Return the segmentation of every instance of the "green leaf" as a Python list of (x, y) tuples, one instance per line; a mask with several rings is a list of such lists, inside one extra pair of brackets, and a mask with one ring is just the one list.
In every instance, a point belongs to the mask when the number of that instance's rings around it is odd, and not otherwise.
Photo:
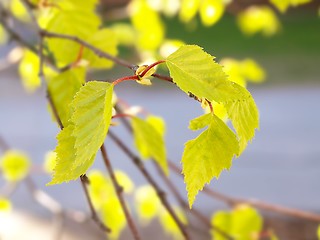
[(31, 163), (31, 162), (28, 156), (23, 152), (15, 150), (9, 150), (5, 152), (5, 153), (0, 159), (0, 169), (4, 177), (7, 181), (11, 181), (14, 182), (19, 181), (23, 179), (28, 175)]
[(144, 185), (136, 189), (134, 197), (135, 203), (135, 208), (139, 217), (140, 221), (145, 225), (148, 223), (157, 216), (158, 216), (160, 211), (162, 207), (161, 203), (158, 197), (154, 188), (149, 185)]
[[(263, 224), (263, 220), (260, 214), (253, 208), (248, 205), (239, 205), (234, 209), (230, 212), (220, 211), (214, 214), (212, 219), (212, 223), (220, 229), (231, 235), (235, 239), (239, 240), (258, 239), (259, 233), (261, 232)], [(216, 240), (222, 240), (226, 238), (216, 231), (212, 231), (213, 237)]]
[(153, 158), (160, 166), (164, 172), (168, 175), (168, 168), (166, 156), (166, 151), (164, 139), (157, 128), (156, 128), (151, 124), (143, 120), (133, 116), (132, 123), (134, 138), (134, 143), (137, 149), (143, 158)]
[(320, 224), (317, 229), (317, 234), (318, 240), (320, 240)]
[(6, 212), (10, 212), (12, 208), (12, 204), (10, 200), (6, 198), (2, 197), (0, 197), (0, 213)]
[[(83, 6), (82, 2), (88, 2), (86, 1), (77, 2), (73, 1), (60, 1), (55, 8), (51, 8), (50, 11), (44, 11), (38, 20), (41, 27), (51, 32), (76, 36), (82, 39), (88, 39), (97, 32), (99, 27), (101, 24), (101, 20), (92, 8), (95, 4), (89, 3)], [(59, 67), (62, 67), (75, 61), (79, 53), (81, 46), (75, 42), (70, 40), (55, 38), (50, 38), (45, 40), (51, 52), (53, 53)]]
[(179, 14), (179, 17), (181, 21), (187, 23), (191, 21), (196, 15), (199, 9), (199, 8), (201, 1), (199, 0), (182, 0)]
[(200, 6), (200, 10), (199, 11), (201, 20), (203, 24), (204, 25), (208, 27), (213, 25), (220, 20), (223, 15), (225, 8), (225, 4), (224, 6), (223, 0), (203, 0)]
[(228, 127), (225, 123), (213, 114), (208, 114), (196, 119), (191, 122), (191, 128), (196, 129), (205, 125), (211, 116), (211, 120), (207, 130), (203, 132), (195, 139), (191, 140), (186, 143), (181, 162), (182, 162), (182, 171), (188, 194), (188, 198), (190, 209), (192, 206), (198, 191), (203, 189), (204, 185), (209, 183), (213, 177), (218, 178), (222, 170), (231, 168), (232, 163), (232, 159), (234, 155), (238, 153), (239, 149), (238, 142), (236, 136)]
[(185, 45), (181, 47), (167, 58), (166, 63), (170, 71), (170, 74), (174, 81), (181, 90), (188, 94), (191, 93), (200, 98), (205, 98), (210, 101), (225, 102), (244, 98), (243, 93), (239, 88), (235, 87), (236, 84), (229, 81), (221, 66), (213, 61), (214, 57), (203, 51), (199, 46), (193, 45)]
[(48, 88), (55, 107), (62, 122), (65, 127), (69, 124), (68, 121), (70, 119), (72, 111), (70, 105), (75, 95), (81, 87), (85, 82), (85, 68), (73, 68), (58, 75), (48, 81)]
[(214, 62), (213, 57), (203, 51), (200, 47), (193, 45), (186, 45), (181, 47), (175, 52), (168, 57), (166, 62), (173, 80), (184, 92), (193, 94), (202, 99), (204, 98), (212, 102), (222, 103), (226, 109), (239, 138), (240, 142), (240, 153), (244, 150), (248, 142), (253, 138), (255, 130), (259, 127), (259, 119), (257, 107), (250, 93), (244, 88), (228, 80), (221, 66)]
[(56, 184), (77, 179), (80, 175), (85, 174), (88, 169), (92, 164), (97, 152), (103, 143), (110, 125), (112, 114), (112, 103), (113, 85), (106, 82), (102, 82), (92, 81), (83, 86), (76, 95), (71, 104), (71, 108), (73, 112), (71, 118), (69, 125), (60, 132), (57, 137), (58, 145), (55, 151), (57, 154), (57, 161), (52, 180), (49, 184)]
[[(115, 34), (110, 30), (106, 28), (105, 28), (98, 31), (91, 36), (88, 40), (89, 43), (102, 51), (114, 56), (117, 55), (117, 42)], [(89, 49), (85, 48), (83, 55), (83, 58), (88, 61), (89, 61), (89, 66), (93, 68), (110, 68), (113, 66), (113, 62), (104, 58), (102, 58), (98, 56), (93, 52)]]
[(165, 122), (162, 118), (161, 118), (153, 115), (149, 115), (146, 119), (146, 122), (153, 126), (157, 131), (158, 129), (159, 134), (163, 137), (164, 137), (166, 129)]
[(255, 129), (259, 129), (259, 115), (257, 107), (250, 93), (242, 87), (242, 91), (247, 91), (247, 98), (241, 100), (235, 101), (231, 101), (225, 104), (225, 107), (228, 113), (229, 118), (230, 118), (238, 136), (240, 149), (239, 150), (239, 156), (247, 146), (248, 141), (251, 141), (255, 134)]

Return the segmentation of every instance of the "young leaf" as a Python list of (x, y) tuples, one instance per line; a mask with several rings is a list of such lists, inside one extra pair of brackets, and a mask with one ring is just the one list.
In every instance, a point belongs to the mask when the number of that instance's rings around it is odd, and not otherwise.
[[(230, 212), (220, 211), (213, 215), (212, 220), (213, 225), (226, 232), (231, 236), (235, 238), (240, 240), (253, 239), (258, 239), (259, 234), (262, 229), (263, 224), (263, 220), (259, 213), (253, 208), (247, 205), (239, 205), (234, 209)], [(220, 233), (216, 231), (212, 231), (213, 238), (217, 240), (222, 240), (226, 238), (220, 235)]]
[[(83, 5), (86, 1), (60, 1), (57, 5), (59, 7), (52, 8), (50, 12), (44, 11), (42, 16), (40, 17), (39, 22), (41, 27), (51, 32), (76, 36), (82, 39), (87, 39), (97, 32), (101, 22), (100, 18), (97, 15), (92, 8), (95, 4), (90, 3)], [(80, 45), (74, 41), (56, 38), (48, 38), (46, 41), (51, 52), (53, 53), (59, 67), (62, 67), (75, 61), (78, 55), (80, 49)]]
[(71, 109), (70, 105), (75, 95), (79, 90), (85, 81), (85, 68), (73, 68), (69, 70), (59, 74), (53, 78), (48, 81), (48, 89), (53, 102), (56, 109), (64, 127), (65, 127), (69, 124), (68, 121), (71, 116)]
[(164, 172), (168, 175), (168, 168), (166, 156), (166, 150), (163, 135), (159, 132), (160, 131), (147, 121), (135, 117), (132, 119), (132, 123), (134, 138), (134, 143), (137, 149), (143, 158), (153, 158), (157, 162)]
[(12, 204), (10, 200), (6, 198), (2, 197), (0, 197), (0, 213), (6, 212), (10, 212), (10, 211), (12, 208)]
[(134, 197), (135, 201), (135, 208), (139, 217), (143, 224), (147, 224), (148, 223), (159, 214), (160, 210), (162, 206), (158, 196), (157, 195), (154, 189), (149, 185), (144, 185), (146, 186), (141, 186), (137, 189), (136, 189)]
[[(98, 31), (91, 36), (88, 40), (89, 43), (99, 49), (112, 55), (117, 55), (117, 43), (115, 34), (110, 30), (106, 28), (105, 28)], [(98, 56), (89, 49), (85, 48), (83, 55), (83, 58), (89, 62), (89, 66), (93, 68), (110, 68), (113, 66), (113, 62), (109, 60), (102, 58)]]
[(206, 26), (211, 26), (217, 22), (222, 16), (224, 12), (225, 8), (225, 6), (223, 2), (223, 0), (205, 0), (201, 3), (199, 11), (202, 23)]
[(235, 84), (229, 81), (221, 66), (213, 61), (214, 57), (203, 51), (199, 46), (193, 45), (185, 45), (181, 47), (167, 58), (166, 63), (170, 71), (170, 74), (174, 81), (181, 90), (188, 94), (191, 93), (200, 98), (204, 98), (210, 101), (223, 102), (240, 99), (244, 97), (242, 92), (236, 87), (234, 87)]
[(182, 171), (184, 175), (184, 180), (186, 184), (186, 188), (188, 193), (189, 206), (192, 207), (194, 201), (198, 191), (203, 189), (204, 185), (210, 182), (213, 177), (218, 178), (223, 169), (230, 169), (233, 156), (239, 152), (239, 145), (236, 136), (228, 127), (225, 123), (213, 114), (210, 113), (191, 121), (191, 128), (196, 129), (202, 127), (207, 124), (209, 120), (209, 115), (211, 118), (210, 123), (207, 130), (203, 132), (195, 139), (188, 141), (185, 145), (185, 147), (181, 162), (182, 162)]
[(259, 115), (257, 107), (250, 93), (242, 87), (242, 91), (247, 91), (247, 98), (237, 101), (231, 101), (226, 103), (225, 106), (226, 109), (238, 136), (240, 149), (239, 150), (239, 156), (247, 146), (248, 141), (251, 141), (255, 133), (255, 129), (259, 129)]
[(103, 143), (107, 133), (111, 121), (112, 111), (112, 101), (113, 85), (106, 82), (102, 82), (92, 81), (83, 86), (76, 95), (71, 104), (71, 108), (73, 112), (71, 118), (69, 125), (58, 134), (58, 145), (55, 151), (57, 154), (57, 162), (52, 181), (48, 184), (57, 184), (66, 181), (74, 180), (86, 172), (93, 162), (97, 152)]
[(24, 153), (16, 150), (8, 150), (0, 159), (0, 169), (4, 177), (7, 181), (12, 181), (14, 182), (19, 181), (26, 177), (29, 171), (30, 167), (30, 160), (28, 156)]

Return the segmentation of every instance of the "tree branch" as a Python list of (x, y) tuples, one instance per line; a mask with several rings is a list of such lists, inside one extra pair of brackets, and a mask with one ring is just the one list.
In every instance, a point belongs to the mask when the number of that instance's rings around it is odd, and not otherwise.
[(174, 211), (167, 199), (166, 196), (165, 192), (161, 189), (157, 183), (145, 168), (143, 163), (138, 156), (137, 156), (116, 136), (113, 132), (109, 130), (108, 136), (112, 139), (123, 152), (132, 160), (135, 165), (153, 188), (154, 188), (162, 204), (166, 209), (169, 213), (176, 223), (185, 239), (190, 239), (190, 238), (185, 225), (183, 224)]
[(127, 207), (122, 193), (123, 191), (123, 187), (119, 185), (119, 184), (114, 173), (113, 168), (110, 161), (105, 148), (104, 143), (100, 148), (104, 162), (110, 176), (112, 182), (115, 189), (116, 194), (120, 203), (127, 221), (129, 227), (133, 235), (134, 239), (139, 240), (141, 239), (138, 232), (130, 213)]
[[(232, 206), (240, 204), (247, 204), (259, 209), (263, 210), (270, 211), (280, 214), (302, 219), (316, 222), (320, 223), (320, 215), (318, 214), (313, 213), (300, 210), (296, 209), (269, 203), (258, 200), (253, 199), (249, 199), (237, 198), (233, 197), (214, 191), (207, 187), (204, 187), (203, 192), (209, 196), (220, 201), (224, 202), (230, 206)], [(169, 162), (169, 166), (171, 170), (172, 170), (176, 173), (181, 176), (181, 169), (172, 162)]]

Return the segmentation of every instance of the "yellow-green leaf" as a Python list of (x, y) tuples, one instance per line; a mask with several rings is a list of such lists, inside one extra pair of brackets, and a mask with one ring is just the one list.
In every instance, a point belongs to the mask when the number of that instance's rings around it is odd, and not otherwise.
[(12, 205), (10, 200), (6, 198), (0, 197), (0, 213), (3, 212), (8, 212), (12, 209)]
[(157, 116), (151, 115), (150, 115), (146, 118), (146, 122), (147, 122), (151, 125), (157, 130), (158, 130), (159, 134), (163, 137), (164, 137), (166, 129), (165, 122), (162, 118)]
[(211, 118), (208, 129), (203, 132), (196, 138), (186, 143), (181, 162), (182, 162), (182, 171), (188, 194), (189, 206), (192, 207), (194, 201), (198, 191), (203, 189), (204, 185), (209, 183), (213, 177), (218, 178), (222, 170), (231, 168), (233, 156), (237, 154), (239, 150), (239, 145), (236, 136), (228, 127), (225, 123), (213, 114), (209, 113), (194, 120), (190, 124), (192, 129), (198, 129), (209, 123), (209, 116)]
[(165, 33), (165, 28), (161, 19), (160, 15), (148, 5), (146, 0), (135, 0), (130, 3), (129, 11), (130, 10), (132, 24), (137, 32), (137, 43), (138, 47), (144, 50), (151, 50), (149, 51), (155, 50), (159, 47), (164, 39)]
[[(85, 40), (91, 37), (97, 32), (99, 27), (101, 24), (101, 20), (91, 7), (95, 5), (88, 1), (88, 5), (82, 6), (86, 1), (60, 1), (54, 4), (58, 6), (43, 12), (39, 19), (40, 26), (45, 29), (51, 32), (75, 36)], [(53, 53), (59, 67), (62, 67), (75, 61), (76, 61), (81, 47), (78, 43), (70, 40), (55, 38), (50, 38), (45, 40), (51, 52)]]
[(158, 215), (162, 206), (158, 196), (157, 195), (155, 191), (152, 187), (148, 185), (144, 185), (136, 189), (134, 197), (135, 201), (135, 208), (139, 217), (143, 224), (147, 224), (154, 218)]
[(24, 53), (23, 57), (19, 65), (19, 71), (21, 78), (23, 84), (26, 89), (31, 92), (35, 90), (40, 87), (41, 83), (41, 81), (38, 75), (39, 73), (39, 61), (40, 63), (38, 56), (32, 52), (28, 50), (25, 50)]
[(203, 51), (199, 46), (193, 45), (185, 45), (181, 47), (167, 58), (166, 63), (170, 71), (170, 75), (179, 88), (187, 94), (191, 93), (195, 95), (200, 99), (204, 98), (210, 101), (223, 102), (244, 98), (243, 93), (239, 88), (234, 86), (235, 84), (229, 81), (221, 66), (213, 61), (214, 57)]
[(249, 92), (243, 88), (242, 89), (245, 93), (246, 91), (247, 97), (241, 100), (233, 101), (228, 102), (224, 105), (235, 129), (239, 140), (239, 145), (240, 147), (239, 152), (239, 156), (247, 145), (248, 141), (252, 140), (255, 134), (255, 130), (259, 128), (259, 115), (257, 107), (254, 100)]
[(317, 236), (319, 240), (320, 240), (320, 224), (317, 229)]
[[(234, 209), (230, 212), (220, 211), (215, 213), (212, 218), (212, 224), (227, 233), (232, 237), (238, 240), (259, 239), (259, 234), (262, 230), (263, 220), (259, 213), (253, 208), (247, 205), (239, 205)], [(213, 238), (216, 240), (222, 240), (226, 238), (220, 235), (220, 233), (216, 231), (212, 231)]]
[(211, 26), (215, 24), (216, 22), (220, 20), (220, 19), (223, 15), (225, 8), (225, 4), (224, 6), (223, 0), (203, 0), (201, 3), (199, 12), (200, 14), (201, 20), (204, 26)]
[(196, 15), (199, 9), (200, 3), (202, 1), (198, 0), (182, 0), (181, 5), (180, 11), (179, 13), (179, 17), (181, 21), (187, 23), (193, 19)]
[[(162, 209), (159, 216), (161, 224), (166, 233), (170, 234), (175, 240), (185, 239), (182, 234), (176, 222), (169, 213), (166, 209)], [(187, 219), (183, 211), (183, 210), (178, 207), (174, 206), (173, 209), (173, 210), (182, 223), (187, 224)]]
[(287, 11), (287, 9), (291, 6), (295, 6), (293, 7), (300, 5), (308, 3), (312, 1), (313, 0), (270, 0), (270, 1), (279, 11), (283, 13)]
[(57, 162), (52, 181), (48, 184), (55, 184), (77, 179), (80, 175), (85, 174), (88, 169), (92, 164), (97, 152), (103, 143), (110, 125), (112, 113), (112, 103), (113, 85), (106, 82), (102, 82), (92, 81), (83, 86), (75, 96), (71, 104), (72, 114), (69, 125), (58, 134), (58, 145), (55, 151), (57, 154)]
[(159, 165), (166, 174), (168, 174), (168, 168), (166, 156), (166, 151), (164, 139), (158, 129), (148, 122), (141, 119), (137, 117), (133, 117), (132, 122), (133, 131), (134, 137), (134, 143), (137, 149), (143, 158), (153, 158)]
[(48, 88), (51, 97), (60, 119), (65, 127), (69, 124), (68, 121), (70, 119), (72, 111), (70, 105), (75, 95), (81, 87), (85, 82), (85, 68), (73, 68), (57, 75), (48, 81)]
[(263, 35), (267, 36), (271, 36), (278, 32), (280, 28), (280, 23), (276, 15), (270, 7), (264, 6), (260, 7), (256, 6), (252, 6), (242, 12), (237, 16), (237, 20), (239, 27), (242, 31), (244, 34), (251, 35), (255, 34), (261, 31)]
[(125, 193), (132, 193), (134, 189), (134, 184), (133, 182), (128, 175), (124, 172), (120, 170), (115, 170), (114, 172), (116, 179), (119, 184), (123, 189)]
[(121, 205), (117, 197), (113, 196), (108, 198), (107, 199), (103, 204), (101, 209), (103, 222), (109, 227), (111, 228), (111, 233), (107, 235), (110, 239), (114, 239), (114, 240), (118, 239), (121, 232), (125, 227), (126, 225), (126, 219)]
[(31, 163), (29, 157), (24, 153), (20, 151), (14, 150), (8, 150), (0, 159), (0, 167), (3, 175), (6, 180), (14, 182), (19, 181), (23, 179), (28, 175)]
[[(95, 33), (87, 40), (89, 43), (102, 51), (107, 53), (113, 56), (117, 55), (117, 41), (114, 32), (106, 28), (100, 30)], [(113, 62), (104, 58), (99, 57), (95, 53), (90, 50), (86, 48), (83, 54), (83, 58), (89, 62), (89, 66), (93, 68), (110, 68), (113, 66)]]
[(44, 163), (44, 169), (46, 172), (51, 174), (54, 170), (54, 168), (56, 164), (56, 152), (52, 151), (50, 151), (46, 153)]

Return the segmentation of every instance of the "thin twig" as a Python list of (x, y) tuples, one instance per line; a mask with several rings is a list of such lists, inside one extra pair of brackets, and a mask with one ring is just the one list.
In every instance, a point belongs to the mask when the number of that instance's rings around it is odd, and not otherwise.
[(60, 204), (54, 199), (46, 193), (38, 188), (37, 188), (35, 184), (32, 180), (30, 176), (26, 177), (25, 182), (34, 200), (40, 205), (51, 212), (53, 214), (54, 218), (55, 228), (54, 227), (55, 233), (52, 239), (57, 240), (62, 238), (62, 236), (64, 225), (64, 219), (65, 221), (63, 209)]
[(93, 51), (97, 56), (108, 59), (119, 65), (126, 67), (132, 70), (136, 70), (137, 69), (137, 65), (132, 64), (122, 59), (120, 59), (101, 50), (92, 45), (85, 41), (81, 39), (76, 36), (73, 36), (64, 34), (60, 34), (46, 31), (47, 30), (41, 30), (41, 35), (50, 38), (54, 38), (67, 39), (78, 43)]
[(157, 168), (158, 173), (164, 181), (167, 186), (171, 191), (177, 200), (184, 209), (188, 211), (196, 217), (209, 228), (210, 228), (218, 233), (223, 237), (226, 239), (231, 240), (234, 238), (225, 232), (218, 227), (211, 223), (210, 220), (197, 209), (194, 207), (190, 209), (188, 204), (183, 198), (175, 186), (165, 174), (158, 164), (154, 161), (152, 162), (154, 163), (156, 170)]
[[(107, 227), (100, 219), (96, 211), (93, 206), (92, 201), (86, 187), (85, 183), (83, 182), (84, 178), (80, 176), (80, 178), (85, 194), (88, 203), (90, 208), (92, 218), (96, 223), (102, 230), (107, 232), (111, 232), (110, 228)], [(61, 130), (64, 128), (63, 124), (60, 117), (59, 116), (57, 109), (54, 103), (47, 86), (47, 98), (52, 110)], [(43, 55), (43, 36), (40, 36), (39, 57), (40, 61), (39, 65), (39, 76), (45, 84), (45, 78), (43, 70), (43, 64), (44, 60)]]
[(82, 185), (85, 195), (86, 199), (88, 203), (91, 213), (91, 217), (96, 223), (100, 228), (101, 229), (106, 232), (111, 232), (111, 229), (104, 224), (100, 219), (94, 207), (88, 191), (87, 185), (89, 184), (89, 181), (86, 175), (82, 175), (80, 176), (81, 184)]
[[(235, 198), (219, 192), (214, 191), (207, 187), (204, 187), (203, 192), (209, 196), (213, 198), (221, 201), (224, 202), (230, 206), (234, 206), (240, 204), (248, 204), (256, 208), (263, 210), (271, 211), (276, 213), (285, 215), (306, 220), (317, 222), (319, 223), (320, 221), (320, 215), (314, 213), (308, 212), (301, 210), (296, 209), (269, 203), (263, 201), (252, 199)], [(169, 166), (171, 170), (172, 170), (181, 176), (181, 169), (172, 162), (169, 162)]]
[(190, 239), (190, 238), (185, 225), (183, 224), (174, 211), (167, 199), (166, 196), (165, 192), (160, 188), (158, 184), (145, 168), (143, 163), (140, 158), (133, 153), (113, 132), (109, 130), (108, 136), (115, 142), (118, 146), (133, 162), (147, 180), (149, 183), (155, 190), (162, 204), (166, 209), (176, 223), (185, 239)]
[(106, 167), (109, 174), (115, 190), (117, 196), (122, 208), (127, 221), (129, 227), (132, 233), (135, 240), (137, 240), (141, 239), (133, 220), (126, 204), (122, 193), (123, 191), (123, 187), (119, 185), (119, 184), (114, 173), (114, 171), (106, 151), (104, 144), (103, 144), (100, 149), (102, 154), (103, 159)]

